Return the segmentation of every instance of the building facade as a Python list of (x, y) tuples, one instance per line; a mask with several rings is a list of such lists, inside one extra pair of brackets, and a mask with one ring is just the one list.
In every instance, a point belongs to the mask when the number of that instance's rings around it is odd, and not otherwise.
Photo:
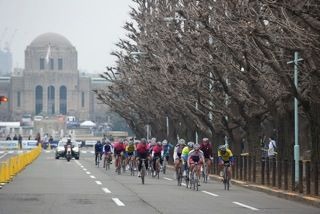
[(27, 47), (25, 51), (25, 69), (15, 69), (9, 78), (4, 77), (0, 78), (0, 94), (9, 96), (9, 102), (1, 105), (0, 110), (2, 117), (13, 120), (18, 120), (25, 114), (50, 116), (57, 115), (72, 115), (77, 117), (81, 120), (96, 120), (96, 117), (102, 115), (107, 111), (106, 107), (98, 102), (93, 91), (95, 89), (100, 89), (107, 86), (107, 82), (103, 79), (99, 78), (94, 78), (87, 74), (80, 74), (78, 67), (77, 51), (70, 41), (63, 36), (55, 33), (45, 33), (34, 39)]

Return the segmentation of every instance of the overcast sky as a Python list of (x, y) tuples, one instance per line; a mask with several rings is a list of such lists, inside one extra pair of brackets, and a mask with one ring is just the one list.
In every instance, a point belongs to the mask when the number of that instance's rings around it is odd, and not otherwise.
[(109, 53), (116, 48), (115, 44), (121, 38), (125, 38), (126, 31), (122, 28), (126, 21), (130, 20), (129, 13), (130, 9), (129, 5), (133, 5), (132, 0), (0, 0), (0, 40), (3, 33), (7, 27), (7, 32), (3, 40), (0, 44), (1, 48), (7, 40), (8, 42), (16, 29), (17, 31), (10, 46), (13, 57), (13, 63), (14, 67), (24, 67), (24, 53), (26, 46), (30, 44), (32, 40), (41, 34), (49, 32), (53, 32), (63, 35), (74, 45), (78, 52), (78, 68), (87, 70), (89, 72), (104, 72), (107, 65), (114, 65), (114, 59)]

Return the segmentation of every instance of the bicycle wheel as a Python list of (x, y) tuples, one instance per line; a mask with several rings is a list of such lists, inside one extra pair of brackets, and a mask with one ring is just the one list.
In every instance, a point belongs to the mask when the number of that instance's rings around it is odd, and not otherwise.
[(227, 167), (224, 167), (223, 174), (224, 174), (223, 177), (224, 188), (225, 190), (229, 189), (228, 177), (227, 172)]
[(145, 178), (146, 170), (145, 163), (143, 163), (141, 169), (141, 176), (142, 184), (146, 183), (145, 182)]

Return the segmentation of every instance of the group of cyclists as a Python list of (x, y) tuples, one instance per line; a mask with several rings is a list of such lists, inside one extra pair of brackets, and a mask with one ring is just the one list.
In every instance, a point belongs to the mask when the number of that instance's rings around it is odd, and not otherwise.
[[(107, 161), (112, 164), (112, 153), (114, 156), (116, 170), (120, 168), (119, 164), (124, 163), (125, 168), (129, 170), (129, 162), (132, 162), (131, 166), (135, 171), (138, 166), (138, 176), (140, 176), (141, 168), (142, 164), (141, 160), (145, 160), (145, 164), (146, 168), (150, 167), (155, 174), (156, 170), (156, 161), (159, 159), (161, 169), (164, 160), (168, 163), (170, 155), (170, 151), (174, 148), (173, 157), (175, 169), (179, 168), (179, 163), (183, 163), (183, 175), (188, 177), (196, 165), (201, 167), (197, 167), (197, 175), (200, 175), (201, 171), (206, 175), (210, 174), (213, 158), (213, 148), (208, 138), (203, 138), (200, 144), (189, 141), (188, 143), (183, 139), (179, 139), (177, 144), (174, 146), (166, 140), (158, 141), (154, 138), (148, 141), (144, 137), (140, 140), (134, 140), (133, 138), (127, 139), (117, 139), (112, 142), (105, 138), (101, 141), (98, 141), (95, 146), (95, 163), (98, 164), (100, 159), (101, 161), (104, 156), (103, 166), (105, 167)], [(230, 166), (227, 171), (229, 179), (231, 176), (231, 168), (234, 163), (234, 160), (232, 152), (226, 145), (220, 145), (218, 148), (218, 164), (220, 171), (227, 162)]]

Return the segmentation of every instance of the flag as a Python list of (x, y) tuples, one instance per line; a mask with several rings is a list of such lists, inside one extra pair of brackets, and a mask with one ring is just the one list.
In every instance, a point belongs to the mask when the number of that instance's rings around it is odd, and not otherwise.
[(46, 57), (45, 60), (46, 58), (46, 62), (48, 65), (49, 61), (51, 54), (51, 47), (49, 43), (48, 46)]

